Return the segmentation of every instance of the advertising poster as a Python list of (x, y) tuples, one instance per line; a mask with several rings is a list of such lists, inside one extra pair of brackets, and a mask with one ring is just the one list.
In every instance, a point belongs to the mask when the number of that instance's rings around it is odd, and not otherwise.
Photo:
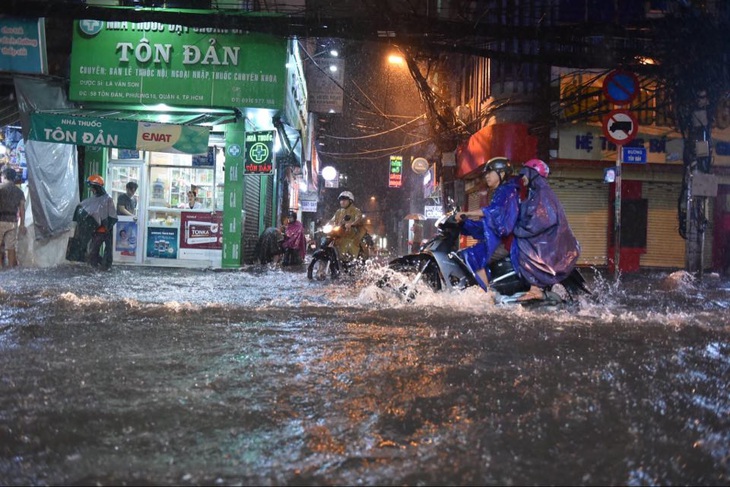
[(24, 141), (22, 135), (21, 129), (17, 127), (6, 126), (3, 131), (4, 140), (3, 143), (6, 149), (4, 154), (0, 154), (0, 165), (7, 164), (16, 171), (17, 175), (16, 183), (25, 183), (27, 180), (27, 163), (25, 155)]
[(128, 256), (136, 256), (137, 240), (137, 223), (133, 221), (129, 222), (124, 222), (117, 222), (114, 228), (116, 232), (115, 247), (115, 251), (119, 252), (123, 255)]
[(156, 258), (177, 259), (178, 253), (178, 228), (156, 228), (152, 227), (148, 228), (147, 239), (147, 249), (146, 256), (149, 258)]
[(191, 212), (183, 212), (181, 214), (181, 221), (182, 237), (180, 240), (180, 249), (214, 249), (218, 250), (222, 249), (223, 236), (222, 235), (222, 212), (211, 213)]

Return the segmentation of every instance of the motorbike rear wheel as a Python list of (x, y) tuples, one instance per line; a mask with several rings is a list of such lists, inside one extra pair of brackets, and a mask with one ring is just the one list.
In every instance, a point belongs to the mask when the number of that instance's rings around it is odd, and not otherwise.
[(312, 258), (307, 270), (307, 277), (311, 280), (324, 280), (330, 275), (332, 279), (338, 278), (338, 272), (336, 266), (332, 265), (331, 261), (327, 256), (317, 255)]

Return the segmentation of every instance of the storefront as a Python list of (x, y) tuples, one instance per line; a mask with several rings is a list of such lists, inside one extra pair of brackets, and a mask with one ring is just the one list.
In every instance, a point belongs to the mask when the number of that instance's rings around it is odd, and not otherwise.
[[(140, 186), (134, 196), (137, 201), (137, 217), (120, 216), (114, 235), (114, 262), (139, 264), (218, 267), (221, 261), (222, 235), (223, 164), (220, 159), (215, 163), (217, 149), (213, 146), (212, 157), (134, 151), (130, 154), (118, 149), (112, 149), (106, 173), (107, 187), (115, 203), (121, 194), (125, 194), (127, 182), (135, 182)], [(192, 208), (187, 195), (191, 190), (194, 195)]]
[[(247, 249), (252, 249), (261, 230), (275, 223), (282, 197), (277, 182), (283, 169), (277, 162), (274, 146), (284, 144), (277, 136), (277, 125), (291, 128), (285, 115), (299, 110), (286, 109), (292, 76), (288, 76), (291, 42), (283, 38), (217, 29), (199, 29), (151, 23), (77, 21), (74, 31), (69, 98), (81, 105), (74, 109), (34, 111), (31, 115), (31, 140), (84, 147), (84, 164), (79, 178), (98, 173), (105, 178), (106, 188), (115, 201), (125, 192), (128, 181), (136, 183), (136, 217), (120, 216), (114, 235), (114, 260), (118, 263), (194, 267), (238, 267), (244, 260)], [(267, 165), (247, 159), (252, 134), (269, 134)], [(189, 191), (194, 191), (193, 208), (187, 196)]]
[[(677, 154), (677, 144), (669, 142), (666, 134), (641, 133), (636, 144), (646, 148), (646, 159), (637, 164), (623, 164), (621, 240), (620, 266), (622, 271), (634, 271), (642, 267), (672, 268), (685, 266), (685, 242), (678, 233), (677, 200), (681, 191), (681, 163)], [(581, 254), (578, 264), (584, 266), (609, 266), (614, 255), (612, 234), (615, 185), (604, 180), (604, 169), (615, 166), (616, 148), (606, 144), (600, 128), (593, 125), (574, 125), (560, 130), (558, 158), (551, 160), (550, 185), (562, 203), (573, 231), (581, 245)], [(459, 174), (472, 174), (491, 157), (511, 152), (500, 143), (506, 137), (495, 137), (496, 131), (483, 129), (470, 139), (468, 146), (459, 153)], [(467, 203), (469, 209), (487, 205), (489, 196), (482, 180), (467, 180), (466, 189)], [(706, 267), (711, 266), (713, 227), (711, 221), (706, 230), (704, 257)], [(522, 154), (516, 161), (521, 162), (533, 156)], [(465, 245), (473, 244), (473, 240), (466, 239)]]

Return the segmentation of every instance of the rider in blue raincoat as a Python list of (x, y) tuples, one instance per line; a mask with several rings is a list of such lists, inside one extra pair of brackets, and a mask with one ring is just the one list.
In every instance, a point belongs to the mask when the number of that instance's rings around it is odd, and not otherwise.
[(484, 290), (488, 290), (489, 276), (489, 263), (509, 254), (512, 233), (518, 214), (519, 188), (519, 179), (512, 177), (513, 171), (509, 159), (502, 157), (495, 157), (488, 161), (482, 172), (486, 179), (488, 188), (495, 191), (488, 206), (469, 212), (462, 212), (456, 215), (457, 221), (462, 221), (462, 227), (461, 232), (478, 240), (476, 244), (460, 251), (465, 263), (470, 267), (476, 278), (477, 282)]
[(569, 225), (563, 208), (558, 198), (550, 187), (547, 180), (549, 169), (546, 163), (538, 159), (532, 159), (525, 163), (519, 174), (528, 190), (527, 198), (520, 204), (517, 222), (514, 228), (514, 239), (511, 250), (511, 259), (513, 266), (520, 276), (531, 285), (530, 291), (518, 299), (521, 301), (545, 299), (544, 288), (562, 281), (573, 271), (580, 254), (580, 246)]

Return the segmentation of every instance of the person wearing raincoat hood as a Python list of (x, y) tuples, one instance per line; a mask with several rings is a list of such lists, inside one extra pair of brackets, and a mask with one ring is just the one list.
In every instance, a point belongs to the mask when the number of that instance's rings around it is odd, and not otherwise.
[(284, 235), (284, 239), (282, 243), (282, 247), (284, 251), (284, 257), (281, 265), (295, 265), (303, 263), (306, 255), (306, 239), (304, 235), (304, 229), (303, 225), (297, 218), (297, 212), (292, 210), (288, 214), (282, 232)]
[(530, 284), (530, 290), (517, 300), (524, 301), (545, 299), (544, 289), (563, 280), (573, 271), (580, 254), (580, 246), (569, 225), (563, 208), (558, 198), (548, 184), (549, 167), (540, 159), (531, 159), (525, 163), (519, 174), (528, 191), (525, 200), (520, 203), (519, 213), (514, 230), (514, 239), (510, 254), (513, 266), (522, 278)]
[[(93, 266), (107, 270), (111, 268), (113, 255), (112, 246), (113, 227), (118, 220), (115, 205), (110, 195), (105, 191), (103, 178), (98, 175), (91, 175), (86, 182), (93, 194), (79, 204), (73, 218), (77, 223), (77, 231), (73, 241), (69, 243), (69, 252), (67, 252), (67, 260), (84, 260)], [(72, 250), (73, 246), (78, 247)]]

